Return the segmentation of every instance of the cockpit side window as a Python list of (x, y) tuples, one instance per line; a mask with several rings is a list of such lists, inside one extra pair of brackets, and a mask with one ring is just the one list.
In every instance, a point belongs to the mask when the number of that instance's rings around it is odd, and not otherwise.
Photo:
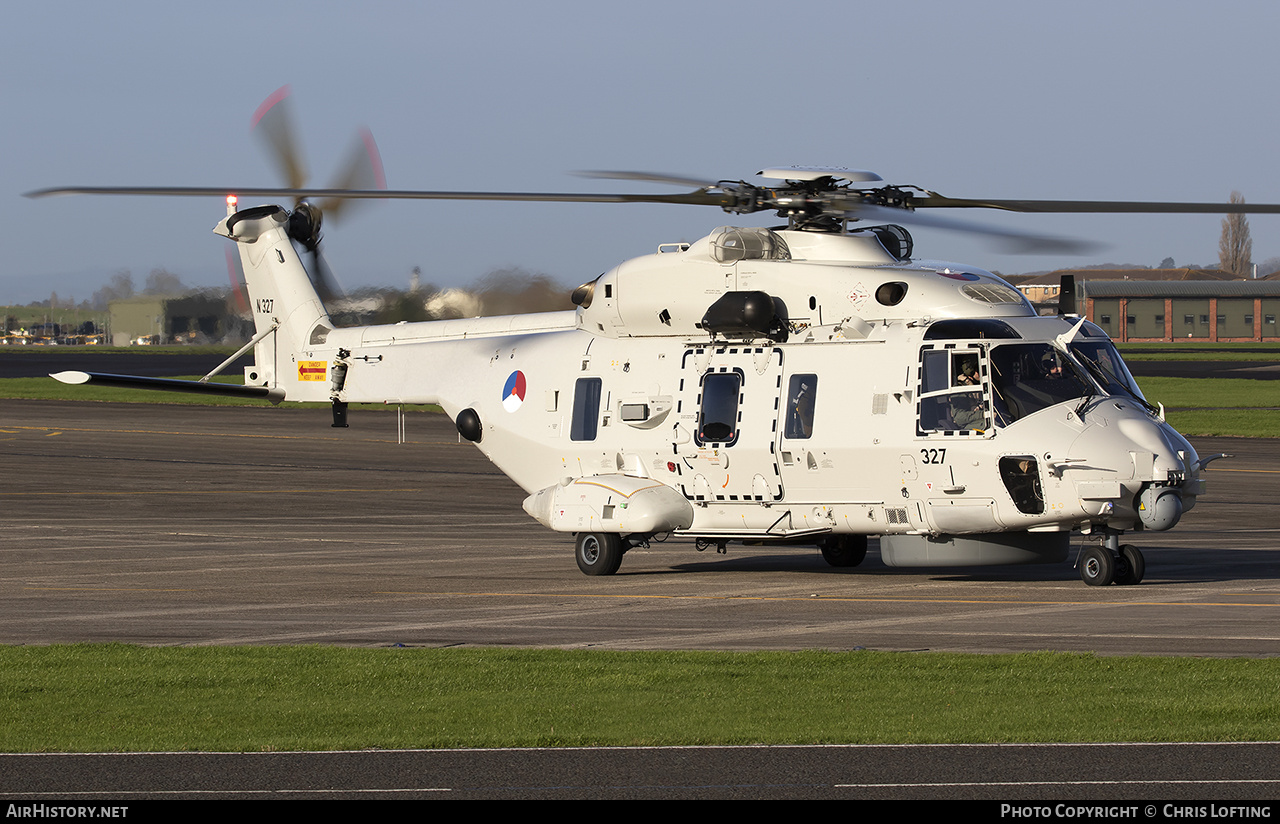
[(936, 348), (925, 348), (921, 354), (918, 414), (918, 434), (981, 435), (990, 430), (990, 397), (988, 389), (987, 366), (983, 351), (980, 347), (958, 347), (954, 343)]

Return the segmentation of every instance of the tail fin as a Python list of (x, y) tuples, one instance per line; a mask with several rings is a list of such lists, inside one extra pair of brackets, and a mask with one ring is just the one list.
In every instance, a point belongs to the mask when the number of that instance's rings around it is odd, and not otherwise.
[(291, 400), (316, 400), (310, 397), (318, 389), (327, 397), (325, 382), (318, 386), (299, 364), (299, 353), (322, 341), (333, 325), (288, 235), (288, 211), (278, 206), (271, 205), (251, 208), (231, 213), (215, 227), (214, 231), (235, 241), (239, 250), (258, 341), (254, 349), (256, 366), (246, 369), (246, 384), (283, 388)]

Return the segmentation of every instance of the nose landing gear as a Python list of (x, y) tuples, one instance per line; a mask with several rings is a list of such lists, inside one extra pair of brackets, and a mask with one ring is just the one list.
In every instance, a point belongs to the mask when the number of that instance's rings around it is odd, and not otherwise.
[(1108, 531), (1104, 533), (1103, 545), (1090, 547), (1081, 554), (1078, 565), (1082, 581), (1091, 586), (1104, 586), (1114, 583), (1121, 585), (1132, 585), (1140, 583), (1145, 573), (1145, 560), (1140, 550), (1132, 544), (1119, 545), (1119, 532)]

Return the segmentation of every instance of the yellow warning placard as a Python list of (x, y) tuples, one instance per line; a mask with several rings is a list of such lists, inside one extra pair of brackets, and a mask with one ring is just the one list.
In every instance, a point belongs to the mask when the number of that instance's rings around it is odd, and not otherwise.
[(297, 362), (298, 368), (298, 381), (322, 381), (326, 380), (327, 361), (300, 361)]

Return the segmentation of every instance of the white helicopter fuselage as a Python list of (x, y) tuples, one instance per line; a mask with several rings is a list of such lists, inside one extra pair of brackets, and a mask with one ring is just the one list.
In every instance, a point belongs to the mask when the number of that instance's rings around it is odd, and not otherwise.
[(1063, 560), (1072, 531), (1114, 536), (1126, 530), (1171, 528), (1204, 490), (1196, 450), (1145, 403), (1104, 332), (1076, 318), (1040, 317), (1018, 291), (983, 269), (896, 257), (878, 235), (730, 228), (626, 262), (577, 292), (576, 311), (350, 328), (334, 328), (285, 230), (286, 213), (276, 206), (231, 213), (215, 230), (238, 242), (258, 335), (246, 383), (277, 388), (288, 400), (324, 403), (437, 403), (496, 466), (529, 493), (524, 509), (547, 527), (566, 532), (621, 536), (631, 546), (667, 532), (708, 541), (755, 540), (812, 544), (831, 536), (881, 536), (882, 558), (891, 565), (970, 565)]

